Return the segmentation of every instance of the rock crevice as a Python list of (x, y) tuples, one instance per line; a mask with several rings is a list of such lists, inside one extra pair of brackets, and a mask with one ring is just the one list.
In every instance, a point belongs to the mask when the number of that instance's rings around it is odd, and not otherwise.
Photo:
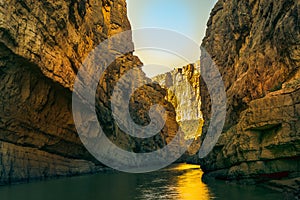
[[(90, 52), (102, 42), (111, 36), (131, 29), (128, 19), (125, 0), (102, 0), (96, 1), (74, 0), (44, 1), (22, 0), (0, 2), (0, 124), (0, 184), (12, 183), (57, 176), (66, 176), (87, 173), (92, 173), (100, 170), (104, 167), (84, 148), (77, 134), (72, 113), (72, 94), (74, 81), (81, 64)], [(127, 151), (134, 152), (146, 152), (161, 148), (168, 142), (170, 142), (177, 131), (176, 115), (173, 106), (164, 99), (165, 90), (155, 84), (146, 85), (134, 94), (130, 103), (131, 115), (138, 124), (147, 124), (149, 120), (148, 111), (153, 104), (161, 104), (167, 111), (166, 123), (163, 129), (154, 137), (149, 139), (145, 142), (129, 136), (120, 129), (113, 118), (110, 105), (112, 91), (120, 78), (132, 68), (135, 72), (132, 79), (122, 82), (123, 86), (133, 87), (133, 80), (147, 80), (146, 76), (141, 70), (142, 62), (130, 52), (117, 58), (114, 62), (110, 64), (100, 81), (96, 93), (96, 107), (99, 121), (106, 135), (113, 143)], [(124, 42), (132, 49), (133, 45), (130, 35)], [(91, 124), (88, 130), (94, 130)]]
[[(299, 86), (300, 61), (299, 2), (294, 0), (283, 1), (225, 1), (219, 0), (211, 14), (206, 34), (202, 45), (212, 57), (220, 72), (225, 83), (228, 105), (225, 126), (222, 134), (212, 152), (205, 158), (200, 160), (201, 166), (206, 175), (231, 180), (252, 178), (256, 180), (265, 179), (288, 178), (299, 177), (300, 155), (300, 127)], [(205, 84), (201, 82), (202, 110), (205, 122), (203, 136), (209, 121), (211, 102)], [(204, 59), (203, 66), (210, 66)]]

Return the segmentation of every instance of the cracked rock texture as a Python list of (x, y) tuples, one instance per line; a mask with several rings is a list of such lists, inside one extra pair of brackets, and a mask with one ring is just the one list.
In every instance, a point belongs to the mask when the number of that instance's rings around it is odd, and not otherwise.
[[(72, 93), (74, 81), (81, 64), (89, 53), (100, 43), (109, 37), (126, 30), (130, 30), (130, 25), (127, 17), (125, 0), (64, 0), (54, 1), (14, 0), (10, 1), (0, 1), (0, 159), (0, 184), (4, 184), (27, 181), (56, 176), (62, 176), (96, 172), (102, 169), (103, 165), (96, 160), (83, 146), (77, 134), (72, 116)], [(148, 84), (136, 91), (130, 102), (130, 112), (134, 121), (141, 125), (146, 125), (149, 121), (148, 110), (152, 104), (161, 104), (167, 112), (166, 124), (160, 133), (144, 142), (135, 138), (130, 137), (119, 129), (112, 116), (110, 105), (110, 97), (114, 87), (121, 76), (131, 69), (135, 68), (134, 78), (121, 83), (126, 86), (131, 87), (131, 81), (135, 79), (147, 80), (144, 74), (140, 69), (142, 62), (130, 52), (125, 55), (119, 57), (109, 66), (104, 76), (100, 80), (97, 90), (96, 110), (98, 111), (98, 118), (105, 133), (114, 143), (125, 150), (137, 152), (146, 152), (161, 148), (172, 139), (178, 128), (174, 107), (164, 99), (166, 91), (156, 84)], [(132, 48), (131, 37), (128, 37), (125, 42)], [(87, 128), (92, 130), (92, 126)]]
[(194, 64), (190, 64), (181, 68), (175, 69), (170, 72), (153, 77), (152, 80), (155, 81), (165, 89), (167, 90), (166, 99), (171, 102), (175, 109), (176, 113), (176, 120), (181, 126), (187, 137), (191, 137), (193, 138), (201, 134), (201, 129), (200, 125), (202, 122), (201, 106), (200, 93), (200, 62)]
[(200, 61), (180, 68), (175, 69), (170, 72), (153, 77), (152, 80), (158, 83), (165, 89), (167, 90), (167, 94), (165, 98), (174, 106), (176, 113), (176, 120), (180, 126), (181, 130), (183, 131), (185, 136), (185, 140), (193, 140), (192, 144), (191, 144), (186, 152), (177, 162), (199, 163), (197, 153), (200, 147), (200, 138), (202, 131), (203, 120), (201, 110), (200, 82)]
[[(201, 160), (201, 167), (207, 175), (225, 179), (242, 179), (253, 178), (257, 180), (263, 180), (294, 177), (300, 177), (300, 108), (299, 104), (300, 90), (300, 34), (299, 1), (293, 0), (249, 0), (235, 0), (227, 1), (219, 0), (212, 11), (208, 24), (208, 28), (202, 45), (212, 57), (222, 76), (226, 89), (228, 103), (227, 108), (227, 114), (225, 126), (217, 144), (207, 157)], [(209, 121), (211, 101), (203, 82), (201, 86), (202, 110), (206, 122), (204, 128), (204, 135)], [(210, 66), (203, 59), (202, 65)]]

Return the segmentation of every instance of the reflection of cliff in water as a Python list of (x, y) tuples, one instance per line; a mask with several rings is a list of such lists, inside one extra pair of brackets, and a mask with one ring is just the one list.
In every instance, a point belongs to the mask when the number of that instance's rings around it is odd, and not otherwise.
[(143, 174), (130, 174), (113, 171), (109, 171), (89, 176), (76, 177), (38, 182), (26, 184), (0, 187), (0, 193), (1, 199), (5, 199), (9, 200), (16, 199), (28, 200), (53, 199), (61, 200), (68, 199), (76, 200), (89, 199), (95, 199), (116, 200), (114, 199), (131, 200), (135, 199), (140, 200), (201, 200), (220, 199), (224, 200), (245, 199), (266, 200), (283, 199), (283, 194), (256, 186), (242, 186), (234, 184), (228, 184), (223, 181), (210, 180), (205, 183), (201, 180), (202, 172), (197, 165), (178, 164), (155, 172)]

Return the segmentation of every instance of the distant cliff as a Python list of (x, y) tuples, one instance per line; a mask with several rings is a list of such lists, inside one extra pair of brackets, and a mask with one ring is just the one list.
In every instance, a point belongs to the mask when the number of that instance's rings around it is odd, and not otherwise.
[[(218, 67), (224, 81), (228, 100), (226, 121), (223, 133), (213, 151), (205, 158), (201, 160), (201, 167), (207, 175), (223, 179), (239, 179), (253, 178), (258, 181), (285, 177), (291, 178), (300, 176), (300, 72), (300, 48), (299, 1), (295, 0), (253, 0), (249, 1), (243, 0), (235, 0), (227, 1), (219, 0), (212, 11), (208, 24), (207, 32), (202, 44), (213, 59)], [(202, 111), (206, 122), (204, 128), (204, 136), (209, 119), (211, 102), (205, 84), (201, 82)], [(200, 63), (208, 67), (210, 63)]]
[(173, 104), (176, 112), (176, 120), (181, 126), (188, 137), (195, 137), (201, 135), (201, 129), (197, 130), (197, 128), (202, 122), (201, 104), (200, 95), (200, 62), (195, 64), (190, 64), (181, 68), (174, 69), (170, 72), (153, 77), (152, 80), (158, 83), (167, 91), (166, 99)]
[[(62, 176), (94, 172), (102, 169), (102, 164), (95, 160), (82, 145), (74, 125), (71, 106), (73, 86), (76, 74), (87, 54), (108, 37), (126, 30), (131, 30), (127, 15), (125, 0), (107, 1), (109, 0), (90, 1), (74, 0), (68, 1), (64, 0), (52, 1), (13, 0), (0, 2), (0, 184), (4, 184), (56, 176)], [(123, 74), (134, 67), (138, 68), (134, 78), (145, 80), (145, 75), (139, 68), (143, 65), (138, 58), (129, 53), (114, 61), (108, 68), (98, 87), (96, 106), (99, 116), (100, 123), (107, 136), (119, 146), (127, 151), (142, 152), (150, 151), (161, 147), (171, 140), (178, 127), (173, 106), (163, 98), (166, 92), (156, 84), (148, 84), (136, 93), (130, 104), (132, 116), (136, 122), (143, 125), (149, 122), (148, 109), (153, 103), (158, 103), (164, 106), (168, 115), (165, 127), (157, 136), (149, 139), (144, 143), (123, 133), (118, 127), (113, 119), (110, 106), (110, 96), (116, 83)], [(132, 44), (131, 38), (128, 38), (128, 43)], [(86, 128), (93, 131), (92, 127)]]
[(181, 130), (184, 132), (186, 140), (191, 139), (193, 140), (187, 151), (177, 162), (181, 162), (198, 163), (198, 155), (197, 153), (200, 147), (200, 138), (202, 131), (203, 120), (202, 116), (201, 107), (200, 84), (200, 63), (199, 61), (193, 64), (190, 64), (181, 68), (177, 68), (167, 73), (156, 76), (151, 79), (158, 83), (162, 88), (166, 89), (167, 93), (165, 98), (174, 106), (176, 113), (176, 120), (180, 126)]

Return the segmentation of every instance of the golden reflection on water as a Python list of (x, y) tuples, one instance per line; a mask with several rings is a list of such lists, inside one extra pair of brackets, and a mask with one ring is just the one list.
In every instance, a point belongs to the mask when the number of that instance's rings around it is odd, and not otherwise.
[[(177, 183), (178, 187), (177, 187), (179, 198), (181, 200), (206, 200), (211, 199), (210, 193), (207, 185), (201, 181), (201, 176), (202, 178), (203, 173), (200, 168), (200, 166), (194, 165), (184, 164), (180, 164), (180, 165), (176, 167), (176, 169), (181, 170), (188, 170), (182, 175), (178, 176)], [(199, 180), (195, 180), (196, 177)], [(193, 169), (191, 170), (188, 169)]]

